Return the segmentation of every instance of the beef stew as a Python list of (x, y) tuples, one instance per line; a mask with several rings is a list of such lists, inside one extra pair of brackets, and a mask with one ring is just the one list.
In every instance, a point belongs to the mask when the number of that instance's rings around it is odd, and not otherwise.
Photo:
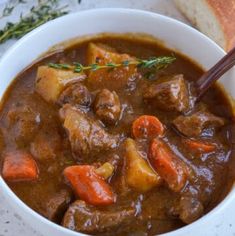
[[(230, 189), (233, 182), (229, 174), (229, 166), (233, 158), (233, 111), (225, 95), (217, 85), (210, 89), (200, 102), (194, 104), (192, 84), (204, 72), (198, 65), (178, 52), (174, 52), (176, 60), (168, 66), (156, 71), (151, 71), (131, 65), (115, 68), (109, 63), (120, 63), (126, 61), (150, 58), (156, 56), (170, 56), (173, 52), (158, 43), (121, 36), (106, 35), (86, 40), (40, 60), (18, 75), (7, 91), (1, 104), (0, 123), (1, 175), (18, 197), (34, 210), (54, 222), (75, 231), (96, 235), (153, 235), (171, 231), (193, 222), (204, 215), (219, 203)], [(71, 71), (66, 68), (50, 67), (48, 63), (71, 63), (75, 61), (87, 66), (93, 63), (100, 65), (109, 64), (111, 68), (89, 71)]]

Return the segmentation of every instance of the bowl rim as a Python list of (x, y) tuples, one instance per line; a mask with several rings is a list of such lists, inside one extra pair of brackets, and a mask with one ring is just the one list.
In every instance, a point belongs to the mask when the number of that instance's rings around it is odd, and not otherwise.
[[(177, 24), (183, 27), (188, 31), (191, 31), (192, 34), (196, 34), (214, 46), (221, 54), (225, 55), (225, 51), (221, 48), (213, 41), (205, 35), (200, 32), (194, 28), (190, 26), (185, 23), (171, 17), (148, 11), (144, 10), (125, 8), (99, 8), (95, 9), (91, 9), (74, 12), (69, 14), (50, 21), (42, 25), (28, 33), (20, 39), (9, 48), (7, 50), (0, 59), (0, 64), (16, 49), (29, 40), (35, 35), (40, 34), (41, 30), (46, 30), (48, 26), (53, 25), (55, 22), (59, 24), (59, 23), (63, 22), (65, 18), (72, 18), (79, 14), (87, 15), (87, 13), (92, 14), (100, 14), (109, 12), (128, 14), (138, 14), (144, 17), (151, 17), (175, 24)], [(36, 218), (40, 221), (45, 224), (50, 225), (50, 227), (55, 228), (63, 233), (70, 236), (87, 235), (83, 233), (73, 231), (55, 223), (47, 219), (35, 211), (23, 202), (10, 188), (4, 180), (0, 174), (0, 187), (9, 197), (12, 204), (16, 204), (29, 215), (31, 215)], [(186, 225), (178, 229), (162, 234), (160, 235), (169, 236), (174, 236), (175, 232), (178, 235), (183, 235), (186, 231), (188, 232), (195, 228), (200, 226), (204, 222), (209, 220), (214, 215), (221, 214), (224, 208), (232, 203), (235, 199), (235, 188), (233, 187), (223, 200), (210, 211), (208, 213), (189, 225)], [(2, 97), (0, 97), (1, 102)]]

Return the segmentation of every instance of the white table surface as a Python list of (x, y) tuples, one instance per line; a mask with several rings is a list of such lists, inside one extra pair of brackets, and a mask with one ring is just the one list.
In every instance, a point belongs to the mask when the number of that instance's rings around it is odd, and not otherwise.
[[(69, 0), (65, 1), (61, 0), (61, 2), (67, 2), (70, 4), (70, 8), (74, 11), (78, 11), (86, 9), (100, 8), (105, 7), (114, 7), (133, 8), (147, 10), (162, 14), (178, 19), (187, 23), (186, 19), (178, 12), (174, 5), (172, 0), (82, 0), (80, 5), (76, 4), (77, 0)], [(14, 210), (3, 197), (0, 191), (0, 236), (50, 236), (48, 235), (42, 235), (31, 227), (29, 222), (25, 222), (19, 215), (14, 212)], [(36, 1), (32, 0), (27, 0), (28, 4), (21, 5), (19, 8), (17, 8), (11, 16), (6, 18), (0, 19), (0, 30), (8, 20), (15, 21), (19, 16), (21, 12), (26, 10)], [(228, 221), (228, 227), (226, 232), (219, 229), (220, 225), (218, 225), (218, 229), (215, 229), (215, 235), (224, 235), (229, 236), (235, 235), (235, 229), (231, 226), (235, 219), (227, 219), (225, 214), (224, 220)], [(14, 42), (16, 41), (12, 40), (0, 46), (0, 57)], [(0, 13), (3, 8), (3, 6), (8, 0), (0, 0)]]

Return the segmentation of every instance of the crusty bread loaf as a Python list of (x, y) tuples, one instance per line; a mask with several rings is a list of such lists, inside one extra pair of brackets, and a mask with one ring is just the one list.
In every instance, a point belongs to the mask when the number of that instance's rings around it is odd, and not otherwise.
[(235, 0), (174, 0), (176, 5), (179, 9), (192, 23), (194, 25), (202, 32), (211, 38), (222, 47), (227, 51), (231, 49), (231, 48), (235, 46)]

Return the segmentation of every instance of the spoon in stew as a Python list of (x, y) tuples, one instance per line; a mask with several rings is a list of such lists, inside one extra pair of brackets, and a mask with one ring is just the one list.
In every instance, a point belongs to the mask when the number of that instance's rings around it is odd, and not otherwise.
[(209, 88), (225, 73), (235, 65), (235, 47), (230, 51), (218, 62), (210, 69), (206, 72), (195, 82), (196, 96), (196, 101), (199, 101)]

